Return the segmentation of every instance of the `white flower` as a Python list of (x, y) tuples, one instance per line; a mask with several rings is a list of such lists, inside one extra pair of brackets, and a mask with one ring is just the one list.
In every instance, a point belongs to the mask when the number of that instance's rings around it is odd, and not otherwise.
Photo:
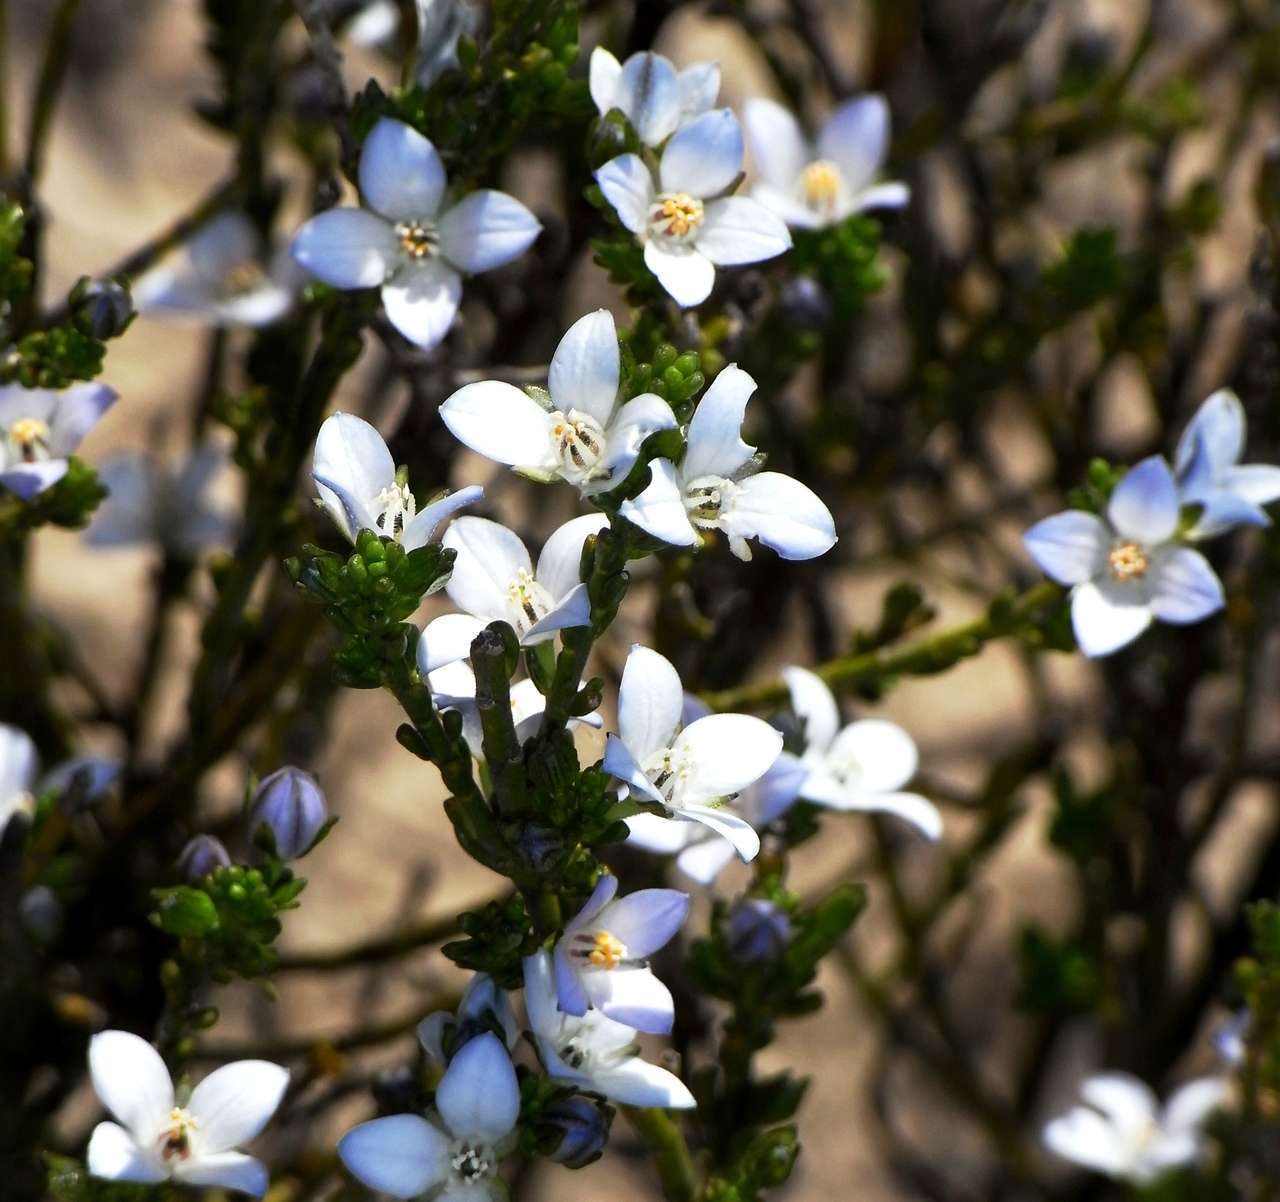
[(469, 656), (472, 641), (489, 623), (500, 620), (510, 624), (525, 647), (552, 638), (557, 630), (589, 624), (591, 608), (586, 585), (579, 581), (579, 567), (584, 541), (609, 523), (605, 515), (591, 514), (566, 522), (547, 539), (535, 570), (530, 557), (520, 538), (500, 523), (468, 516), (454, 521), (442, 542), (457, 553), (446, 589), (453, 603), (465, 612), (444, 615), (430, 622), (423, 632), (418, 651), (419, 670), (430, 674), (443, 666)]
[(67, 459), (102, 415), (117, 400), (117, 393), (101, 384), (76, 384), (64, 390), (30, 389), (17, 385), (0, 387), (0, 486), (28, 501), (63, 478), (68, 468)]
[(1238, 524), (1268, 526), (1271, 520), (1261, 507), (1280, 498), (1280, 467), (1261, 464), (1239, 464), (1245, 441), (1245, 412), (1238, 398), (1229, 390), (1219, 390), (1205, 400), (1184, 431), (1176, 448), (1174, 464), (1182, 505), (1197, 504), (1204, 509), (1187, 537), (1202, 538), (1223, 532)]
[(689, 425), (686, 450), (678, 468), (663, 458), (650, 462), (651, 482), (639, 496), (620, 505), (619, 514), (660, 541), (680, 545), (697, 545), (702, 540), (698, 530), (720, 529), (727, 535), (731, 551), (743, 561), (752, 557), (746, 540), (756, 538), (788, 560), (812, 559), (828, 551), (836, 540), (834, 520), (824, 503), (804, 484), (779, 472), (760, 471), (755, 449), (741, 441), (740, 432), (747, 403), (756, 386), (752, 377), (732, 363), (721, 371), (700, 402)]
[(563, 1081), (626, 1105), (685, 1109), (695, 1107), (694, 1098), (679, 1077), (640, 1058), (636, 1029), (611, 1019), (593, 1008), (581, 1016), (568, 1015), (558, 1008), (552, 956), (544, 950), (524, 959), (525, 1002), (530, 1024), (548, 1075), (554, 1080)]
[(462, 34), (474, 37), (484, 24), (484, 8), (467, 0), (415, 0), (418, 30), (417, 41), (413, 67), (413, 78), (420, 87), (427, 88), (441, 75), (458, 65), (457, 46)]
[(158, 544), (178, 558), (193, 560), (208, 550), (229, 544), (235, 526), (231, 513), (213, 504), (208, 494), (215, 478), (229, 462), (227, 452), (217, 444), (207, 443), (196, 449), (176, 472), (147, 454), (127, 454), (104, 460), (99, 469), (99, 477), (110, 492), (95, 514), (85, 538), (92, 545), (108, 547)]
[(348, 1132), (338, 1143), (339, 1155), (349, 1170), (369, 1188), (407, 1199), (429, 1191), (432, 1202), (484, 1202), (505, 1197), (505, 1187), (498, 1175), (501, 1158), (509, 1151), (520, 1110), (520, 1090), (507, 1049), (493, 1033), (484, 1033), (468, 1041), (455, 1055), (437, 1088), (435, 1100), (440, 1126), (412, 1113), (368, 1120)]
[(791, 111), (768, 99), (751, 99), (743, 107), (746, 136), (759, 179), (751, 194), (793, 227), (814, 228), (829, 226), (872, 208), (898, 208), (909, 202), (909, 188), (901, 182), (873, 183), (887, 155), (890, 111), (880, 95), (867, 95), (842, 104), (824, 121), (814, 145), (809, 143)]
[(400, 7), (396, 0), (366, 0), (343, 27), (341, 34), (356, 45), (394, 52), (401, 23)]
[[(700, 885), (709, 886), (734, 857), (735, 846), (701, 823), (673, 821), (655, 814), (643, 813), (626, 819), (630, 834), (628, 842), (654, 853), (675, 855), (677, 869)], [(795, 802), (808, 771), (797, 757), (783, 750), (764, 774), (718, 810), (741, 819), (757, 831), (780, 818)], [(695, 697), (686, 693), (681, 719), (685, 726), (710, 715), (711, 711)]]
[(21, 812), (30, 814), (35, 803), (31, 791), (36, 780), (39, 768), (38, 754), (34, 743), (26, 733), (14, 726), (0, 722), (0, 835), (14, 815)]
[(645, 146), (657, 147), (681, 125), (710, 110), (715, 103), (720, 87), (720, 68), (717, 62), (700, 62), (678, 71), (668, 57), (648, 51), (633, 53), (623, 65), (606, 49), (597, 46), (590, 57), (589, 82), (591, 95), (601, 116), (615, 109), (622, 111)]
[(892, 814), (910, 823), (931, 841), (939, 838), (943, 829), (942, 817), (932, 802), (918, 794), (900, 791), (917, 772), (918, 750), (910, 735), (896, 724), (880, 719), (861, 719), (841, 728), (835, 698), (825, 683), (812, 672), (792, 666), (784, 671), (794, 711), (804, 721), (806, 749), (800, 763), (808, 772), (798, 794), (806, 800), (838, 810)]
[(1248, 1053), (1247, 1043), (1251, 1033), (1252, 1015), (1249, 1009), (1245, 1008), (1236, 1013), (1224, 1022), (1213, 1035), (1213, 1042), (1216, 1050), (1224, 1062), (1233, 1067), (1239, 1067), (1244, 1064)]
[(1042, 520), (1024, 534), (1024, 545), (1042, 569), (1059, 583), (1072, 586), (1072, 620), (1077, 642), (1087, 657), (1106, 656), (1140, 636), (1154, 619), (1176, 624), (1196, 623), (1225, 604), (1221, 584), (1202, 554), (1175, 542), (1179, 519), (1178, 488), (1164, 458), (1152, 455), (1132, 468), (1114, 489), (1105, 520), (1085, 511), (1067, 511)]
[(359, 532), (365, 528), (394, 539), (411, 551), (429, 542), (440, 522), (457, 510), (479, 499), (484, 494), (480, 486), (471, 486), (439, 497), (420, 511), (407, 484), (398, 478), (393, 460), (383, 439), (369, 423), (349, 413), (334, 413), (323, 424), (317, 436), (312, 472), (323, 506), (346, 537), (354, 543)]
[(475, 973), (463, 993), (456, 1012), (438, 1011), (426, 1016), (417, 1026), (417, 1035), (426, 1054), (437, 1063), (444, 1064), (449, 1060), (445, 1047), (447, 1037), (451, 1050), (455, 1050), (494, 1023), (501, 1028), (506, 1048), (514, 1049), (520, 1034), (507, 992), (497, 986), (492, 977), (485, 973)]
[(683, 725), (683, 691), (676, 669), (661, 654), (636, 644), (631, 649), (624, 668), (618, 695), (619, 735), (609, 734), (602, 767), (639, 799), (661, 803), (669, 818), (700, 823), (727, 839), (745, 862), (759, 854), (760, 839), (748, 821), (724, 807), (725, 800), (763, 777), (782, 751), (782, 735), (760, 719), (740, 714), (712, 714)]
[(133, 292), (138, 313), (161, 316), (168, 314), (209, 318), (219, 323), (255, 327), (269, 325), (285, 315), (292, 306), (302, 278), (284, 250), (264, 265), (263, 247), (257, 230), (245, 215), (235, 211), (222, 213), (201, 227), (185, 245), (185, 261), (179, 266), (165, 266), (152, 270), (139, 281)]
[(338, 289), (379, 288), (388, 320), (410, 341), (428, 350), (442, 340), (452, 324), (461, 294), (461, 275), (487, 272), (516, 258), (532, 244), (542, 227), (529, 210), (512, 197), (493, 189), (472, 192), (456, 204), (442, 209), (447, 180), (439, 155), (429, 140), (402, 122), (383, 117), (366, 138), (359, 165), (360, 188), (366, 208), (342, 207), (320, 213), (300, 228), (293, 242), (293, 256), (314, 275)]
[(1079, 1090), (1084, 1104), (1047, 1124), (1042, 1135), (1046, 1146), (1059, 1156), (1109, 1176), (1136, 1184), (1148, 1183), (1170, 1168), (1188, 1163), (1197, 1157), (1203, 1142), (1201, 1129), (1207, 1117), (1224, 1102), (1227, 1092), (1226, 1078), (1210, 1077), (1196, 1079), (1177, 1090), (1162, 1109), (1152, 1091), (1142, 1081), (1123, 1073), (1103, 1073), (1086, 1078)]
[(268, 1185), (268, 1171), (259, 1160), (233, 1149), (257, 1136), (278, 1106), (288, 1082), (288, 1071), (278, 1065), (258, 1060), (237, 1061), (217, 1069), (196, 1086), (185, 1104), (176, 1104), (173, 1086), (164, 1061), (149, 1043), (130, 1033), (112, 1030), (93, 1036), (89, 1050), (90, 1073), (97, 1096), (119, 1122), (101, 1122), (93, 1131), (87, 1154), (89, 1172), (95, 1176), (122, 1181), (157, 1183), (170, 1178), (191, 1186), (215, 1186), (261, 1197)]
[(664, 1034), (671, 1030), (675, 1006), (668, 988), (648, 969), (646, 959), (668, 943), (679, 930), (688, 914), (689, 895), (673, 889), (644, 889), (615, 900), (618, 882), (614, 876), (602, 876), (587, 903), (566, 926), (553, 954), (559, 1010), (580, 1018), (593, 1007), (612, 1020), (645, 1032)]
[(770, 259), (786, 251), (792, 243), (785, 225), (773, 212), (750, 198), (721, 195), (735, 183), (742, 171), (743, 143), (740, 125), (730, 109), (718, 109), (699, 116), (675, 132), (662, 151), (657, 180), (641, 157), (630, 153), (612, 159), (596, 172), (596, 181), (622, 223), (643, 245), (646, 265), (679, 306), (699, 305), (712, 291), (716, 266), (728, 267)]
[(473, 450), (538, 480), (562, 479), (575, 485), (584, 496), (610, 489), (622, 481), (634, 465), (643, 442), (654, 431), (675, 427), (677, 420), (669, 405), (655, 394), (644, 394), (618, 405), (620, 363), (614, 317), (603, 309), (575, 321), (561, 340), (551, 360), (548, 385), (552, 408), (544, 407), (523, 390), (498, 380), (472, 383), (452, 394), (440, 408), (441, 418), (456, 438)]

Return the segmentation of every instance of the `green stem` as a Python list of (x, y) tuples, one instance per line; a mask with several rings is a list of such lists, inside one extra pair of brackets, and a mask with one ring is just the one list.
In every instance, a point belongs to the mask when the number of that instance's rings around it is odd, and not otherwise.
[(519, 658), (519, 647), (514, 631), (505, 623), (495, 622), (478, 635), (471, 645), (471, 661), (476, 681), (476, 701), (483, 733), (482, 749), (493, 781), (493, 801), (498, 812), (506, 816), (518, 815), (527, 809), (527, 779), (511, 707), (510, 679)]
[(700, 1183), (693, 1159), (681, 1130), (666, 1111), (656, 1108), (643, 1108), (624, 1106), (623, 1109), (629, 1120), (647, 1144), (654, 1160), (667, 1202), (694, 1202), (700, 1191)]
[[(977, 654), (987, 642), (1020, 634), (1034, 624), (1042, 611), (1061, 599), (1062, 591), (1059, 585), (1045, 581), (982, 617), (897, 648), (881, 648), (867, 653), (838, 658), (818, 666), (813, 671), (836, 692), (898, 675), (929, 675), (950, 667), (959, 660)], [(785, 702), (789, 694), (785, 680), (779, 678), (702, 695), (707, 705), (717, 711), (758, 708)]]
[(35, 88), (28, 131), (26, 156), (24, 166), (28, 191), (33, 191), (43, 164), (44, 153), (54, 113), (70, 61), (71, 33), (80, 0), (61, 0), (52, 20), (42, 63)]

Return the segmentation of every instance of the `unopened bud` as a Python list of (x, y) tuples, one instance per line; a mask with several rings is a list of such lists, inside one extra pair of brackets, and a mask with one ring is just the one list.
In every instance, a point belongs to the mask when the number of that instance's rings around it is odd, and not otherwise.
[(231, 865), (230, 857), (224, 845), (215, 837), (205, 834), (199, 834), (189, 840), (177, 858), (177, 868), (183, 879), (192, 884), (196, 884), (217, 868)]
[(52, 889), (43, 885), (37, 885), (26, 891), (19, 900), (19, 915), (23, 927), (30, 936), (39, 943), (52, 943), (61, 929), (63, 917), (62, 904)]
[(276, 854), (283, 860), (297, 859), (308, 851), (326, 823), (327, 808), (324, 796), (314, 776), (293, 766), (286, 766), (264, 778), (255, 793), (250, 813), (250, 828), (255, 839), (264, 827), (269, 829), (273, 838)]
[(826, 292), (818, 282), (810, 277), (801, 275), (792, 278), (784, 285), (779, 299), (781, 309), (795, 326), (805, 329), (822, 329), (831, 319), (831, 306)]
[(71, 294), (72, 309), (95, 339), (104, 340), (119, 336), (128, 326), (134, 315), (134, 308), (128, 289), (113, 280), (97, 280), (83, 279)]
[(777, 959), (790, 940), (792, 932), (791, 923), (787, 914), (773, 902), (759, 898), (745, 898), (736, 903), (729, 917), (728, 930), (730, 953), (743, 963)]
[(551, 1159), (573, 1169), (581, 1168), (600, 1158), (607, 1144), (614, 1110), (606, 1104), (581, 1095), (573, 1095), (562, 1100), (552, 1102), (543, 1109), (537, 1123), (536, 1134), (539, 1145)]

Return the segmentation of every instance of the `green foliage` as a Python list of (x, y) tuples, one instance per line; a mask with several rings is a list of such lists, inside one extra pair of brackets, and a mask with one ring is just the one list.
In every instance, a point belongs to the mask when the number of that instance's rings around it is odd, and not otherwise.
[(26, 215), (22, 206), (12, 199), (0, 197), (0, 296), (4, 303), (4, 314), (6, 325), (14, 305), (29, 295), (32, 283), (33, 265), (30, 259), (21, 253), (26, 229)]
[(19, 538), (45, 525), (51, 525), (68, 529), (78, 529), (87, 525), (93, 513), (107, 493), (95, 470), (72, 455), (68, 460), (67, 470), (62, 479), (30, 500), (24, 501), (0, 489), (0, 541)]
[(46, 1151), (43, 1155), (46, 1170), (48, 1196), (55, 1202), (155, 1202), (156, 1191), (155, 1186), (109, 1181), (91, 1176), (82, 1164), (70, 1158)]
[(1018, 948), (1021, 982), (1018, 1000), (1020, 1008), (1033, 1013), (1062, 1016), (1093, 1011), (1102, 1000), (1104, 983), (1100, 964), (1082, 945), (1071, 939), (1056, 939), (1035, 924), (1028, 924), (1020, 932)]
[(872, 629), (855, 631), (851, 643), (852, 654), (863, 654), (896, 642), (904, 636), (934, 620), (937, 611), (927, 600), (921, 587), (913, 582), (900, 582), (887, 589), (881, 600), (881, 614), (877, 625)]
[(715, 1176), (709, 1181), (703, 1195), (703, 1202), (755, 1202), (764, 1190), (782, 1186), (788, 1181), (800, 1151), (797, 1129), (791, 1124), (759, 1133), (751, 1141), (728, 1177)]
[(632, 329), (619, 332), (622, 357), (622, 396), (627, 400), (645, 393), (657, 394), (670, 405), (681, 422), (687, 422), (692, 415), (695, 398), (706, 382), (699, 353), (693, 350), (682, 352), (668, 341), (653, 342), (662, 332), (655, 322), (642, 318)]
[[(867, 298), (880, 290), (887, 278), (878, 261), (881, 226), (874, 218), (856, 215), (836, 225), (820, 230), (797, 230), (793, 232), (794, 245), (790, 253), (788, 266), (795, 274), (810, 277), (823, 288), (831, 307), (832, 325), (846, 325), (861, 308)], [(780, 316), (785, 320), (789, 317), (784, 303)]]
[(480, 909), (466, 912), (459, 916), (459, 925), (467, 938), (445, 944), (442, 950), (446, 956), (461, 967), (490, 974), (503, 989), (519, 988), (523, 980), (521, 957), (535, 949), (527, 946), (530, 920), (524, 900), (518, 893), (504, 900), (491, 902)]

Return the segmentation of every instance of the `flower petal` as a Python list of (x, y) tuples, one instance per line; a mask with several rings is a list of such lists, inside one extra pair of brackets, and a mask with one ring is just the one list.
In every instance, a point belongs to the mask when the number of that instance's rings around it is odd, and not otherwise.
[(529, 209), (509, 194), (494, 190), (480, 190), (471, 193), (445, 213), (440, 220), (441, 253), (450, 263), (461, 271), (472, 274), (486, 272), (510, 262), (525, 252), (541, 233), (542, 225)]
[(590, 415), (603, 426), (608, 424), (616, 402), (620, 372), (620, 356), (614, 319), (607, 309), (599, 309), (575, 321), (558, 344), (550, 363), (548, 389), (554, 402), (561, 411), (575, 410)]
[(674, 545), (696, 545), (700, 540), (688, 517), (674, 466), (668, 460), (658, 459), (649, 462), (651, 481), (637, 497), (623, 502), (619, 508), (619, 515), (655, 538)]
[(441, 158), (430, 140), (404, 122), (385, 117), (377, 122), (364, 142), (359, 163), (359, 181), (361, 193), (370, 208), (392, 221), (431, 221), (438, 212), (447, 181)]
[(337, 1152), (349, 1171), (366, 1186), (405, 1199), (416, 1196), (446, 1177), (449, 1138), (419, 1115), (399, 1114), (362, 1123), (345, 1134), (338, 1143)]
[(1152, 620), (1152, 611), (1145, 594), (1135, 589), (1103, 580), (1095, 580), (1077, 585), (1072, 594), (1072, 621), (1075, 637), (1083, 653), (1090, 658), (1106, 656), (1131, 642), (1146, 630)]
[(1171, 538), (1178, 524), (1179, 514), (1178, 490), (1169, 466), (1162, 456), (1156, 455), (1142, 460), (1127, 473), (1115, 488), (1108, 506), (1108, 517), (1113, 527), (1122, 537), (1133, 540), (1145, 547), (1155, 546)]
[(395, 466), (385, 443), (374, 427), (355, 415), (340, 412), (332, 415), (323, 423), (317, 435), (312, 472), (322, 501), (335, 522), (352, 542), (361, 528), (374, 528), (375, 521), (369, 503), (394, 482)]
[(468, 613), (442, 615), (433, 620), (425, 627), (419, 640), (416, 652), (416, 662), (421, 674), (435, 673), (440, 669), (469, 657), (471, 645), (475, 638), (486, 626), (490, 620), (484, 616), (474, 616)]
[(177, 1162), (174, 1169), (174, 1177), (186, 1184), (198, 1186), (212, 1186), (244, 1193), (254, 1197), (263, 1197), (269, 1185), (269, 1174), (265, 1165), (254, 1157), (235, 1151), (225, 1151), (206, 1155), (193, 1156), (190, 1160)]
[(49, 444), (53, 456), (60, 457), (72, 454), (89, 431), (118, 398), (118, 394), (112, 389), (101, 384), (81, 383), (62, 390), (50, 421)]
[(607, 1017), (643, 1032), (655, 1034), (666, 1034), (671, 1031), (674, 1020), (674, 1001), (668, 988), (647, 968), (620, 968), (610, 972), (594, 971), (584, 974), (584, 985), (594, 1005)]
[(1109, 1175), (1120, 1175), (1130, 1167), (1130, 1157), (1117, 1132), (1102, 1116), (1087, 1108), (1077, 1107), (1068, 1113), (1049, 1122), (1042, 1131), (1042, 1139), (1048, 1149), (1064, 1159)]
[(713, 263), (693, 245), (669, 247), (656, 241), (648, 241), (644, 248), (645, 264), (676, 303), (683, 308), (696, 306), (706, 299), (714, 286), (715, 270)]
[(625, 945), (630, 958), (646, 960), (674, 937), (687, 919), (691, 897), (686, 893), (673, 889), (652, 888), (638, 890), (615, 900), (598, 917), (597, 922)]
[(1022, 537), (1028, 552), (1044, 572), (1059, 583), (1073, 585), (1091, 579), (1104, 569), (1108, 550), (1112, 541), (1110, 531), (1104, 522), (1094, 514), (1071, 509), (1044, 519), (1032, 526)]
[(1184, 1084), (1171, 1095), (1163, 1110), (1161, 1125), (1166, 1132), (1196, 1132), (1212, 1112), (1222, 1106), (1231, 1091), (1227, 1077), (1203, 1077)]
[(215, 1153), (230, 1150), (255, 1138), (265, 1126), (279, 1105), (289, 1081), (289, 1072), (279, 1065), (261, 1060), (244, 1060), (222, 1066), (201, 1081), (192, 1092), (188, 1109), (198, 1119), (201, 1147)]
[[(674, 854), (685, 849), (692, 837), (700, 837), (704, 834), (695, 824), (650, 813), (642, 813), (625, 819), (630, 833), (627, 842), (655, 854)], [(611, 735), (612, 740), (620, 746), (620, 741)], [(606, 766), (605, 771), (612, 771)]]
[(1229, 468), (1221, 477), (1221, 483), (1223, 488), (1255, 506), (1262, 506), (1280, 499), (1280, 467), (1261, 464), (1248, 464)]
[(792, 241), (784, 219), (760, 201), (749, 197), (729, 196), (711, 202), (706, 206), (704, 222), (694, 238), (697, 249), (717, 266), (732, 266), (757, 262), (776, 257), (790, 248)]
[[(802, 229), (811, 229), (818, 228), (830, 223), (827, 216), (811, 209), (792, 195), (768, 183), (758, 182), (751, 188), (751, 197), (773, 212), (789, 226)], [(832, 214), (832, 219), (838, 219), (838, 214)]]
[(0, 472), (0, 485), (7, 489), (23, 500), (28, 500), (57, 483), (66, 473), (69, 463), (64, 459), (52, 459), (30, 463), (20, 463)]
[(1195, 623), (1222, 608), (1225, 602), (1221, 583), (1206, 559), (1197, 551), (1184, 547), (1167, 549), (1154, 558), (1151, 566), (1150, 609), (1158, 620), (1176, 624)]
[(601, 1068), (592, 1074), (592, 1082), (605, 1097), (625, 1105), (674, 1109), (690, 1109), (697, 1105), (686, 1085), (672, 1073), (637, 1056), (633, 1056)]
[(592, 52), (589, 62), (589, 88), (591, 96), (601, 116), (606, 115), (611, 109), (618, 107), (617, 94), (622, 72), (622, 65), (614, 55), (603, 47), (597, 46)]
[(227, 272), (234, 267), (257, 260), (261, 250), (260, 239), (256, 228), (244, 213), (234, 210), (229, 210), (216, 215), (199, 227), (186, 243), (186, 256), (192, 268), (205, 282), (220, 287)]
[(692, 843), (677, 855), (676, 864), (679, 871), (703, 887), (710, 887), (723, 869), (733, 860), (736, 847), (724, 838), (703, 838)]
[(710, 61), (694, 63), (678, 71), (677, 79), (680, 96), (680, 115), (683, 120), (688, 120), (709, 110), (714, 106), (720, 89), (721, 77), (720, 63)]
[(574, 969), (565, 952), (558, 945), (554, 955), (554, 964), (558, 1005), (560, 1010), (566, 1014), (578, 1017), (585, 1015), (590, 1008), (591, 1003), (579, 974)]
[(408, 340), (424, 350), (432, 349), (444, 339), (453, 323), (461, 296), (461, 280), (457, 272), (441, 261), (435, 260), (402, 269), (382, 287), (381, 296), (388, 321)]
[(744, 148), (742, 129), (731, 109), (721, 108), (701, 115), (679, 129), (664, 148), (660, 162), (660, 179), (665, 192), (686, 192), (697, 198), (713, 197), (730, 186), (742, 171)]
[(618, 697), (618, 719), (620, 735), (630, 754), (642, 763), (659, 751), (671, 745), (680, 722), (683, 703), (683, 689), (676, 669), (663, 655), (636, 643), (630, 649), (621, 678)]
[(798, 180), (809, 158), (809, 148), (798, 121), (789, 110), (774, 101), (762, 98), (748, 99), (743, 108), (743, 123), (752, 161), (759, 179), (783, 193), (789, 193)]
[(756, 538), (786, 560), (803, 560), (817, 557), (829, 550), (837, 540), (833, 517), (827, 507), (813, 491), (792, 477), (776, 472), (762, 472), (744, 479), (732, 493), (720, 513), (720, 525), (732, 540)]
[(598, 533), (609, 525), (607, 515), (596, 513), (582, 516), (566, 522), (549, 536), (539, 557), (535, 577), (557, 603), (580, 585), (579, 571), (583, 547), (587, 538)]
[(757, 387), (755, 380), (735, 364), (729, 364), (717, 376), (699, 402), (689, 426), (686, 452), (681, 468), (681, 476), (689, 482), (704, 476), (730, 477), (750, 461), (756, 450), (740, 437), (747, 403)]
[[(1234, 392), (1228, 389), (1221, 389), (1209, 396), (1200, 406), (1182, 433), (1175, 452), (1174, 465), (1179, 482), (1185, 489), (1198, 483), (1206, 485), (1239, 462), (1244, 449), (1246, 420), (1243, 406)], [(1193, 465), (1199, 449), (1201, 459), (1201, 472), (1193, 472)]]
[(483, 497), (483, 486), (472, 485), (441, 496), (419, 510), (402, 532), (400, 540), (405, 550), (415, 550), (430, 541), (441, 523), (460, 509), (475, 503)]
[(743, 862), (750, 862), (758, 855), (760, 848), (759, 835), (746, 820), (722, 807), (687, 804), (679, 807), (678, 812), (681, 818), (699, 823), (709, 828), (728, 842)]
[(94, 1127), (87, 1150), (86, 1159), (88, 1171), (93, 1176), (112, 1180), (145, 1183), (157, 1183), (168, 1179), (168, 1170), (143, 1151), (130, 1133), (116, 1123), (103, 1122)]
[(558, 462), (553, 452), (550, 415), (521, 389), (501, 381), (482, 381), (467, 385), (453, 393), (439, 408), (441, 418), (454, 437), (472, 450), (497, 462), (518, 467), (551, 470)]
[(546, 614), (526, 630), (521, 639), (522, 645), (532, 645), (551, 637), (556, 632), (563, 629), (589, 625), (591, 620), (591, 604), (587, 586), (584, 582), (575, 586)]
[(649, 169), (638, 155), (626, 154), (610, 160), (595, 173), (597, 183), (605, 197), (614, 208), (622, 225), (632, 233), (641, 233), (647, 224), (650, 206), (654, 197), (654, 181)]
[(761, 777), (778, 757), (783, 745), (782, 735), (762, 719), (740, 714), (712, 714), (689, 725), (677, 736), (674, 746), (677, 758), (688, 763), (680, 805), (711, 801), (737, 792)]
[(489, 621), (506, 618), (508, 611), (508, 590), (513, 579), (522, 571), (532, 574), (532, 562), (523, 543), (515, 533), (496, 522), (467, 515), (454, 521), (442, 540), (443, 546), (456, 550), (453, 572), (445, 588), (449, 596), (460, 609)]
[(905, 784), (915, 775), (918, 765), (918, 752), (915, 742), (907, 732), (895, 724), (881, 719), (864, 719), (846, 726), (836, 737), (827, 753), (829, 761), (856, 767), (855, 779), (858, 792), (878, 792), (896, 790)]
[(607, 737), (605, 754), (601, 766), (603, 771), (626, 784), (633, 793), (640, 793), (648, 799), (657, 802), (663, 802), (662, 795), (653, 785), (622, 739), (611, 733)]
[(646, 393), (631, 399), (620, 407), (607, 431), (608, 447), (605, 462), (611, 474), (603, 483), (603, 487), (612, 487), (625, 478), (634, 464), (643, 443), (647, 437), (658, 430), (675, 428), (677, 420), (669, 404), (656, 394)]
[(457, 1052), (437, 1089), (435, 1103), (449, 1131), (456, 1137), (476, 1139), (493, 1145), (504, 1138), (515, 1128), (520, 1108), (520, 1091), (510, 1057), (502, 1042), (492, 1033), (486, 1032), (471, 1039)]
[(861, 213), (876, 209), (905, 207), (910, 201), (911, 191), (907, 184), (899, 181), (891, 181), (867, 187), (856, 193), (851, 199), (845, 216)]
[(1095, 1074), (1085, 1079), (1080, 1086), (1080, 1095), (1083, 1101), (1102, 1113), (1123, 1136), (1130, 1138), (1139, 1137), (1157, 1117), (1158, 1105), (1155, 1095), (1144, 1082), (1126, 1073), (1113, 1072)]
[(11, 725), (0, 722), (0, 803), (19, 793), (29, 792), (36, 780), (39, 767), (38, 753), (34, 742), (23, 730)]
[(307, 221), (295, 235), (291, 250), (296, 261), (319, 280), (341, 289), (358, 289), (378, 286), (384, 282), (400, 262), (400, 251), (393, 228), (386, 220), (364, 209), (344, 207), (325, 211)]
[(638, 52), (628, 57), (621, 70), (612, 105), (622, 110), (645, 145), (657, 146), (677, 128), (681, 114), (681, 93), (674, 66), (667, 57), (651, 52)]
[(820, 677), (804, 668), (793, 666), (784, 669), (782, 675), (788, 689), (792, 709), (803, 722), (806, 748), (826, 753), (841, 726), (836, 699), (832, 691)]
[(150, 1043), (129, 1032), (110, 1029), (93, 1036), (89, 1046), (89, 1066), (94, 1088), (100, 1101), (124, 1127), (145, 1140), (158, 1130), (174, 1106), (174, 1093), (168, 1069), (160, 1055)]
[(782, 816), (797, 801), (810, 769), (800, 758), (784, 750), (766, 773), (738, 797), (735, 807), (753, 826), (766, 826)]
[(889, 110), (884, 98), (876, 93), (856, 98), (841, 105), (827, 118), (818, 135), (818, 150), (821, 157), (833, 161), (841, 169), (846, 187), (855, 192), (865, 188), (875, 177), (886, 157), (889, 137)]
[(943, 835), (944, 827), (942, 815), (936, 806), (928, 799), (916, 793), (894, 791), (890, 792), (859, 792), (847, 797), (838, 808), (846, 812), (880, 813), (895, 816), (915, 827), (923, 836), (931, 841), (937, 841)]

